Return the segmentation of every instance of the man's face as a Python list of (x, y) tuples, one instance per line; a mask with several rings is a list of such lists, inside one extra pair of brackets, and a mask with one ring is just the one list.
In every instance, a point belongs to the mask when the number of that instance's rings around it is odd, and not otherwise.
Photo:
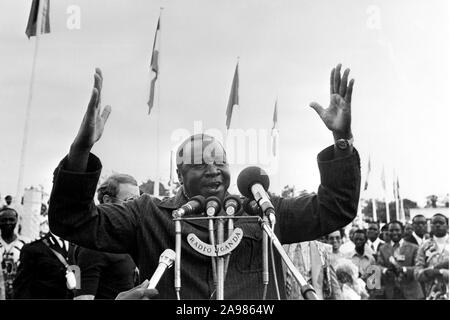
[(423, 237), (427, 230), (427, 222), (425, 217), (418, 216), (420, 217), (415, 217), (413, 220), (413, 227), (414, 231), (419, 237)]
[(389, 234), (392, 241), (396, 243), (400, 241), (402, 237), (402, 231), (401, 226), (396, 223), (392, 223), (394, 224), (389, 225)]
[(353, 241), (355, 245), (355, 249), (360, 249), (364, 248), (365, 244), (367, 240), (365, 235), (362, 233), (356, 232), (358, 233), (354, 233), (353, 237)]
[(119, 190), (115, 198), (120, 201), (125, 201), (130, 200), (136, 198), (138, 198), (140, 194), (139, 189), (139, 187), (135, 185), (126, 183), (127, 184), (119, 184)]
[(376, 223), (372, 223), (370, 224), (369, 224), (367, 233), (368, 237), (371, 241), (375, 241), (377, 238), (379, 234), (379, 229), (377, 224)]
[(188, 197), (192, 197), (197, 195), (201, 195), (205, 197), (216, 196), (223, 199), (230, 184), (230, 172), (223, 147), (217, 142), (213, 140), (204, 141), (200, 141), (190, 142), (183, 148), (185, 157), (181, 160), (183, 161), (177, 172), (180, 181), (184, 185), (184, 189)]
[(341, 235), (339, 231), (336, 231), (328, 235), (328, 242), (331, 246), (332, 244), (333, 251), (337, 251), (340, 247), (342, 243), (342, 240)]
[(431, 230), (434, 235), (438, 237), (443, 237), (447, 234), (448, 230), (448, 225), (445, 218), (441, 216), (436, 216), (432, 218), (431, 225)]
[(2, 234), (6, 235), (7, 234), (11, 234), (14, 230), (16, 226), (17, 222), (17, 218), (16, 213), (12, 210), (6, 210), (0, 213), (0, 229), (2, 233)]
[(404, 234), (405, 238), (407, 236), (413, 235), (412, 234), (414, 230), (414, 228), (412, 224), (408, 223), (406, 224), (405, 225), (404, 230)]

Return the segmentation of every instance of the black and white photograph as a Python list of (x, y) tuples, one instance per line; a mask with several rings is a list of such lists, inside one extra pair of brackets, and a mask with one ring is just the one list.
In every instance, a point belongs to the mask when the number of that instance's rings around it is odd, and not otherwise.
[(450, 2), (445, 0), (75, 0), (2, 0), (0, 6), (0, 300), (87, 300), (172, 300), (170, 316), (207, 318), (233, 316), (260, 318), (274, 316), (284, 308), (276, 300), (290, 300), (289, 305), (303, 305), (295, 300), (449, 300), (449, 214)]

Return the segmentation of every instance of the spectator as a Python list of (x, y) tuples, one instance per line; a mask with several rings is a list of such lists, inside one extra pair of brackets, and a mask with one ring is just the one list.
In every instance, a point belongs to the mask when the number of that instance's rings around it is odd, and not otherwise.
[(382, 240), (386, 243), (391, 241), (389, 232), (388, 228), (388, 224), (384, 224), (381, 228), (380, 240), (381, 239)]
[(418, 250), (418, 246), (411, 243), (407, 242), (402, 239), (403, 229), (402, 223), (398, 221), (391, 221), (388, 226), (391, 241), (384, 244), (380, 247), (378, 255), (378, 263), (382, 268), (382, 282), (384, 285), (386, 299), (423, 299), (423, 294), (422, 289), (419, 283), (414, 277), (414, 265)]
[(5, 299), (12, 299), (13, 295), (13, 283), (16, 276), (18, 264), (19, 264), (20, 252), (22, 248), (27, 241), (28, 240), (14, 232), (18, 221), (18, 213), (12, 208), (6, 206), (0, 209), (0, 228), (1, 232), (0, 243), (0, 257), (4, 283), (5, 287)]
[(406, 242), (406, 238), (411, 237), (414, 231), (413, 226), (411, 223), (407, 222), (406, 222), (404, 226), (404, 232), (403, 237), (405, 240)]
[(441, 214), (436, 214), (432, 217), (431, 226), (431, 238), (423, 242), (418, 251), (416, 262), (415, 278), (424, 283), (426, 296), (427, 300), (449, 299), (448, 281), (449, 281), (448, 273), (449, 267), (449, 247), (448, 224), (448, 218)]
[(352, 261), (358, 269), (359, 277), (365, 281), (370, 274), (369, 269), (370, 266), (375, 264), (375, 260), (371, 250), (369, 252), (367, 249), (367, 232), (363, 229), (359, 229), (354, 232), (353, 241), (355, 245), (353, 251), (347, 254), (346, 257)]
[(20, 262), (14, 284), (14, 299), (73, 299), (73, 291), (68, 289), (66, 277), (71, 276), (67, 267), (73, 263), (72, 259), (74, 246), (66, 241), (49, 232), (42, 237), (42, 238), (23, 246), (20, 256)]
[(12, 202), (12, 196), (8, 195), (6, 197), (5, 195), (4, 201), (5, 199), (6, 206), (10, 207)]
[(339, 259), (343, 258), (344, 254), (340, 251), (340, 248), (342, 244), (344, 235), (344, 229), (340, 229), (338, 230), (333, 232), (328, 235), (327, 238), (328, 243), (332, 246), (332, 251), (330, 254), (330, 263), (333, 268), (335, 267)]
[(427, 232), (427, 222), (426, 218), (422, 215), (417, 215), (413, 217), (412, 223), (413, 231), (411, 235), (407, 236), (404, 237), (405, 241), (415, 244), (419, 246), (422, 244), (425, 239), (424, 237)]
[(367, 243), (371, 249), (374, 253), (374, 257), (376, 261), (376, 255), (380, 245), (384, 243), (384, 241), (379, 238), (380, 232), (379, 226), (378, 223), (374, 222), (370, 222), (368, 225), (367, 236), (368, 238)]
[[(115, 299), (120, 292), (128, 291), (134, 287), (136, 279), (136, 266), (130, 255), (126, 254), (117, 254), (97, 251), (81, 247), (77, 247), (76, 252), (76, 262), (81, 271), (81, 288), (75, 292), (75, 300), (82, 300), (103, 299)], [(132, 176), (124, 174), (113, 174), (98, 188), (98, 199), (101, 204), (122, 203), (140, 197), (139, 188), (136, 181)]]
[[(332, 250), (330, 245), (317, 241), (308, 241), (304, 242), (284, 245), (285, 250), (293, 262), (295, 266), (303, 276), (307, 282), (311, 284), (315, 290), (317, 295), (320, 300), (329, 300), (340, 299), (341, 291), (335, 272), (330, 263), (330, 254)], [(289, 300), (303, 300), (300, 286), (291, 273), (290, 270), (286, 270), (285, 275), (286, 293)]]

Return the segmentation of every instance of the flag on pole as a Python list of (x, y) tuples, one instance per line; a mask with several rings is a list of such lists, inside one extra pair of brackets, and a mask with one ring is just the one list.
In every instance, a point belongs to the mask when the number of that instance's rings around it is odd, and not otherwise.
[(40, 34), (50, 33), (50, 21), (49, 17), (50, 5), (50, 0), (33, 0), (32, 4), (25, 33), (29, 38), (36, 35), (38, 19), (38, 14), (40, 1), (42, 1), (41, 8), (41, 23), (39, 35)]
[(239, 105), (239, 79), (238, 68), (238, 64), (237, 62), (234, 75), (231, 89), (227, 107), (226, 114), (227, 118), (226, 119), (226, 124), (227, 130), (228, 130), (230, 126), (233, 109), (234, 105)]
[(388, 200), (386, 186), (385, 175), (384, 166), (382, 167), (381, 180), (382, 186), (384, 194), (384, 198), (386, 210), (386, 222), (389, 223), (390, 221), (389, 200), (388, 202)]
[(397, 190), (397, 194), (399, 205), (399, 215), (400, 221), (404, 222), (405, 220), (405, 215), (403, 202), (402, 198), (400, 194), (399, 179), (397, 174), (397, 180), (396, 184)]
[(395, 202), (396, 208), (396, 220), (400, 220), (399, 206), (399, 202), (398, 185), (396, 182), (397, 179), (396, 178), (395, 172), (394, 171), (393, 182), (393, 190)]
[(368, 168), (367, 170), (365, 182), (363, 191), (366, 191), (368, 189), (369, 175), (370, 177), (371, 168), (371, 164), (370, 157), (369, 155), (368, 164)]
[(158, 78), (159, 70), (160, 37), (160, 18), (162, 17), (159, 17), (155, 34), (152, 53), (151, 61), (150, 66), (150, 70), (154, 73), (154, 77), (151, 81), (150, 88), (150, 92), (148, 104), (149, 108), (148, 113), (149, 115), (153, 107), (154, 103), (155, 85)]
[(273, 119), (273, 128), (271, 129), (275, 129), (277, 126), (278, 119), (278, 115), (277, 100), (276, 100), (274, 108)]
[(278, 139), (279, 137), (277, 125), (278, 119), (278, 115), (277, 99), (275, 102), (273, 117), (272, 137), (272, 153), (275, 158), (277, 155), (278, 143)]

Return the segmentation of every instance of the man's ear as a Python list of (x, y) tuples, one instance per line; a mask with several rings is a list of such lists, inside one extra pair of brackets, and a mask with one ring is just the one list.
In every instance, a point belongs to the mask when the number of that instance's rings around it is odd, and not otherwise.
[(177, 167), (176, 171), (178, 178), (179, 181), (182, 186), (183, 184), (183, 178), (181, 173), (179, 169)]
[(103, 201), (103, 203), (112, 203), (113, 201), (113, 199), (108, 195), (104, 195), (102, 199)]

